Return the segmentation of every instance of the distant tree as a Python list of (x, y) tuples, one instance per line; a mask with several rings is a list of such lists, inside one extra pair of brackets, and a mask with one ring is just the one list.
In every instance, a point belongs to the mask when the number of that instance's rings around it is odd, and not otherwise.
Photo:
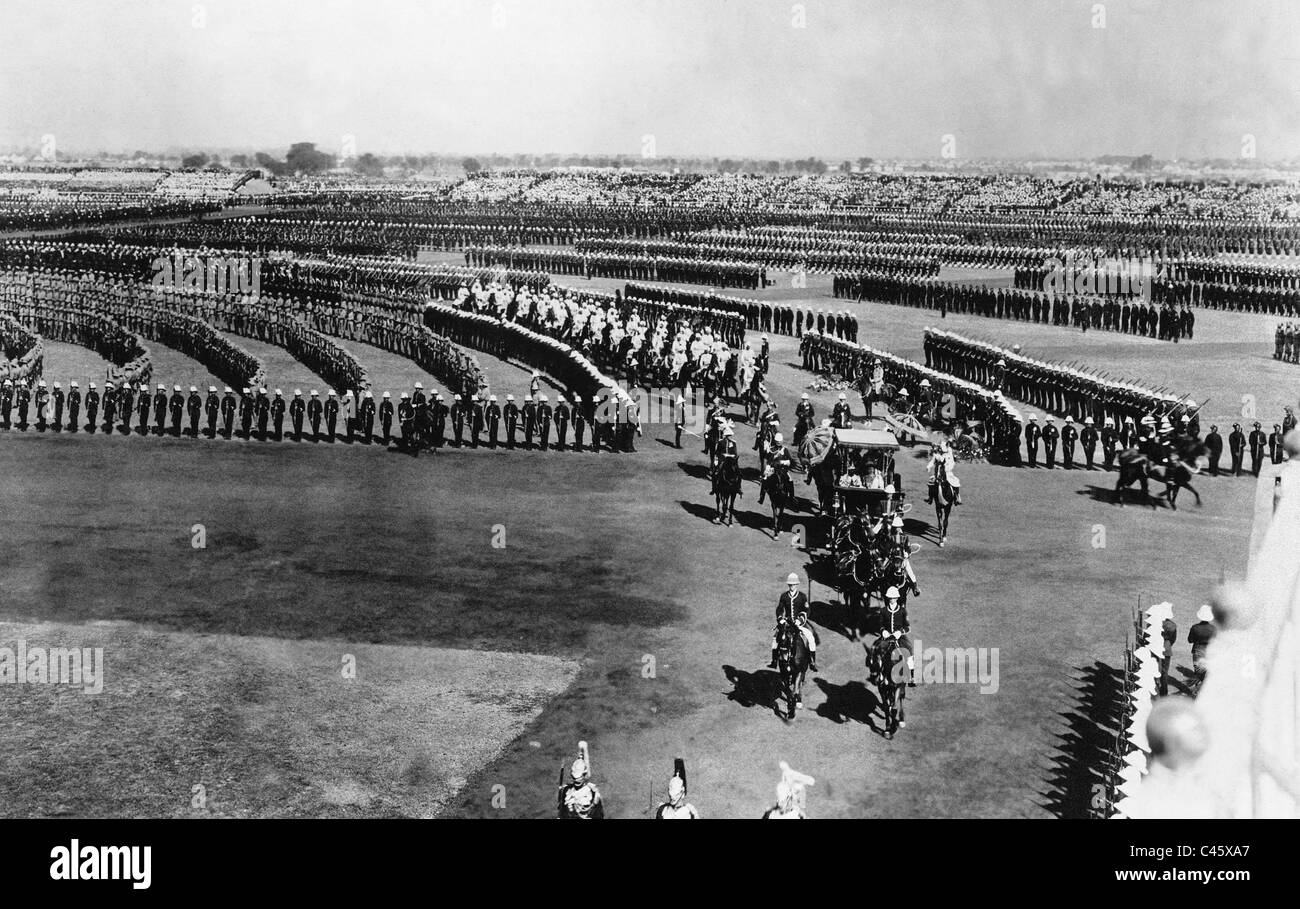
[(209, 162), (209, 158), (204, 152), (182, 157), (182, 167), (187, 168), (200, 168)]
[(1149, 154), (1144, 154), (1133, 159), (1130, 165), (1132, 170), (1144, 171), (1152, 169), (1154, 162), (1153, 156)]
[(481, 163), (475, 158), (471, 157), (467, 157), (462, 160), (461, 165), (464, 171), (468, 174), (480, 173), (483, 169)]
[(235, 154), (237, 155), (232, 155), (229, 162), (232, 167), (239, 168), (247, 168), (249, 165), (249, 160), (247, 155), (241, 154)]
[(358, 173), (364, 176), (371, 177), (378, 177), (383, 175), (384, 166), (381, 160), (371, 153), (367, 152), (358, 157), (353, 164), (353, 169)]
[(259, 167), (273, 175), (277, 176), (281, 176), (290, 172), (288, 165), (284, 162), (276, 159), (264, 152), (258, 152), (255, 156), (255, 160)]
[(850, 173), (853, 167), (852, 163), (848, 160), (843, 160), (838, 170), (842, 173)]
[(867, 171), (874, 163), (874, 159), (867, 157), (860, 157), (857, 161), (858, 170)]
[(334, 166), (334, 159), (332, 155), (317, 150), (315, 143), (305, 142), (299, 142), (293, 144), (286, 156), (286, 164), (291, 172), (310, 174), (316, 174), (329, 169)]

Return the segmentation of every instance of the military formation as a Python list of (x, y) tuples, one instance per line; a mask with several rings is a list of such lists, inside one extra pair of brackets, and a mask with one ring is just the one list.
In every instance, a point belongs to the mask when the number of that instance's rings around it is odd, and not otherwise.
[(1278, 323), (1275, 332), (1275, 349), (1274, 358), (1283, 362), (1294, 363), (1300, 362), (1300, 324), (1293, 322)]
[(859, 320), (849, 312), (807, 308), (750, 299), (698, 293), (642, 284), (628, 283), (623, 292), (627, 299), (661, 302), (673, 305), (732, 312), (744, 317), (746, 329), (797, 337), (815, 328), (818, 332), (851, 341), (856, 342), (859, 330)]

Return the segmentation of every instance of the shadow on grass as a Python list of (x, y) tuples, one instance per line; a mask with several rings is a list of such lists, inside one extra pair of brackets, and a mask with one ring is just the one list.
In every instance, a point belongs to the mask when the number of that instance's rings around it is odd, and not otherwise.
[(1122, 714), (1123, 702), (1123, 671), (1097, 660), (1093, 665), (1081, 669), (1073, 681), (1074, 695), (1072, 707), (1060, 715), (1066, 724), (1066, 729), (1059, 734), (1052, 758), (1043, 807), (1059, 818), (1086, 818), (1095, 816), (1093, 802), (1105, 782), (1104, 768), (1114, 744)]

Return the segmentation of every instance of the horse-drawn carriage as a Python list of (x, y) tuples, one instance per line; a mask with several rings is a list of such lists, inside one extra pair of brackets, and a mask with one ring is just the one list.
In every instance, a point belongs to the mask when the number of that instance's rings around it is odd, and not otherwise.
[(830, 545), (832, 558), (836, 555), (837, 544), (842, 538), (842, 532), (859, 514), (874, 519), (889, 519), (906, 511), (905, 493), (901, 488), (901, 478), (895, 469), (895, 453), (901, 446), (892, 431), (882, 428), (834, 429), (833, 492), (829, 514), (831, 522)]

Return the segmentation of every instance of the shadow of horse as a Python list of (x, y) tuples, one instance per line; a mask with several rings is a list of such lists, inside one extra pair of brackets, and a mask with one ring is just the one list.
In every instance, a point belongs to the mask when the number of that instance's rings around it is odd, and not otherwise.
[(833, 603), (822, 601), (813, 601), (809, 607), (809, 618), (817, 626), (829, 632), (841, 635), (847, 639), (852, 640), (852, 632), (856, 622), (853, 612), (844, 601)]
[(764, 668), (754, 672), (747, 672), (730, 665), (723, 665), (722, 669), (725, 677), (734, 688), (727, 694), (727, 698), (743, 707), (761, 707), (776, 711), (781, 693), (781, 682), (777, 671)]
[[(1129, 504), (1138, 504), (1155, 508), (1168, 505), (1163, 493), (1156, 492), (1144, 498), (1139, 487), (1135, 486), (1121, 490), (1121, 498), (1116, 498), (1114, 487), (1103, 487), (1090, 484), (1076, 491), (1076, 495), (1088, 497), (1098, 503), (1109, 505), (1116, 505), (1122, 502)], [(1161, 485), (1153, 481), (1151, 485), (1153, 490), (1161, 488)]]
[(874, 715), (881, 704), (877, 696), (863, 681), (854, 680), (838, 685), (828, 682), (824, 678), (818, 677), (813, 680), (825, 696), (824, 702), (817, 707), (815, 712), (820, 716), (838, 724), (853, 722), (868, 725), (875, 729), (876, 725)]
[(911, 536), (932, 541), (937, 543), (939, 539), (937, 526), (926, 520), (916, 517), (904, 517), (904, 532)]
[(709, 469), (707, 463), (703, 463), (680, 461), (678, 463), (679, 469), (686, 474), (696, 479), (707, 480), (709, 475)]
[(711, 505), (680, 500), (679, 503), (683, 510), (695, 517), (708, 521), (711, 523), (716, 522), (717, 516), (717, 510)]

